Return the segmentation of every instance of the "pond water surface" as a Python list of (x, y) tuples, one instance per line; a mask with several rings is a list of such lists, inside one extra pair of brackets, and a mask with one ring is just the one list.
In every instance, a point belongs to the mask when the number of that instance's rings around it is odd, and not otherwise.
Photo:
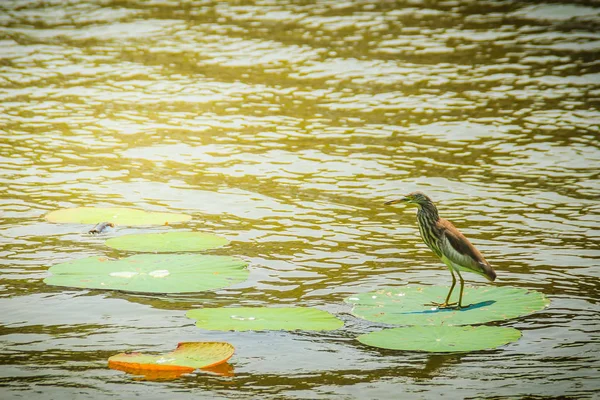
[[(600, 140), (600, 8), (596, 2), (440, 1), (130, 1), (4, 1), (0, 5), (0, 242), (0, 399), (51, 399), (197, 399), (202, 398), (349, 399), (552, 397), (593, 398), (600, 390)], [(451, 275), (419, 239), (414, 209), (383, 207), (383, 202), (415, 190), (423, 190), (436, 201), (443, 216), (453, 221), (480, 249), (499, 274), (495, 284), (539, 290), (551, 299), (548, 310), (495, 325), (519, 328), (524, 336), (517, 342), (495, 350), (447, 355), (380, 350), (359, 344), (355, 336), (382, 327), (353, 317), (343, 299), (355, 293), (404, 284), (449, 285)], [(180, 226), (137, 229), (118, 226), (112, 235), (182, 229), (212, 232), (227, 237), (232, 244), (212, 253), (238, 255), (250, 263), (250, 280), (229, 289), (186, 296), (150, 296), (46, 286), (42, 281), (51, 265), (92, 255), (119, 257), (129, 254), (104, 247), (105, 238), (83, 235), (89, 226), (50, 224), (43, 217), (51, 210), (78, 206), (120, 206), (191, 214), (192, 222)], [(308, 306), (330, 311), (346, 321), (344, 329), (330, 332), (206, 332), (184, 316), (188, 308), (243, 306)], [(226, 375), (198, 371), (171, 381), (150, 381), (107, 368), (107, 357), (123, 351), (170, 351), (179, 341), (226, 340), (237, 346)], [(485, 285), (483, 278), (465, 274), (471, 284)]]

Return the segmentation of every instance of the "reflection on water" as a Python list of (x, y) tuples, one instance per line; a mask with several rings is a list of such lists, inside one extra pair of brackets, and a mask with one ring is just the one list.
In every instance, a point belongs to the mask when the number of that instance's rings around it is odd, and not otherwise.
[[(75, 1), (70, 3), (8, 0), (0, 3), (0, 181), (2, 185), (0, 239), (0, 322), (2, 398), (119, 398), (143, 394), (149, 398), (374, 398), (423, 397), (568, 396), (587, 399), (598, 391), (600, 286), (599, 171), (600, 8), (592, 2), (534, 4), (474, 1), (322, 1), (166, 2)], [(440, 211), (472, 239), (498, 272), (498, 284), (541, 290), (553, 300), (549, 310), (508, 323), (524, 332), (521, 341), (497, 350), (458, 355), (432, 355), (378, 350), (361, 345), (354, 337), (378, 327), (351, 317), (342, 299), (351, 294), (404, 283), (448, 285), (451, 277), (419, 239), (413, 210), (383, 208), (382, 201), (415, 190), (425, 190), (439, 205)], [(122, 256), (103, 245), (103, 239), (82, 235), (92, 227), (49, 224), (42, 218), (49, 210), (79, 206), (122, 206), (193, 214), (189, 228), (219, 233), (233, 242), (217, 252), (243, 255), (251, 264), (250, 281), (216, 293), (165, 297), (64, 290), (42, 284), (49, 265), (91, 255)], [(243, 332), (204, 332), (183, 316), (193, 306), (282, 305), (318, 306), (344, 318), (345, 330), (327, 333)], [(178, 341), (225, 340), (236, 345), (235, 377), (200, 372), (153, 384), (106, 368), (106, 358), (121, 351), (169, 351)], [(134, 229), (118, 226), (115, 235), (173, 228)], [(479, 277), (469, 276), (469, 281), (484, 284)]]

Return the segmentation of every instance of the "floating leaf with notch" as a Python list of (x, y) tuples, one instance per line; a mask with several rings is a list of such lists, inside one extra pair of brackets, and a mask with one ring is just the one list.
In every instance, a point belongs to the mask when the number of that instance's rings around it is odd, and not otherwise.
[(411, 326), (382, 330), (362, 335), (357, 338), (361, 343), (374, 347), (397, 350), (432, 352), (462, 352), (477, 351), (496, 348), (518, 340), (521, 336), (521, 332), (514, 328), (481, 326)]
[(360, 294), (349, 297), (345, 301), (353, 305), (352, 314), (356, 316), (370, 321), (398, 325), (460, 325), (479, 324), (494, 321), (505, 320), (522, 316), (541, 310), (548, 306), (549, 301), (542, 293), (525, 289), (505, 286), (465, 287), (463, 299), (463, 305), (470, 305), (459, 310), (453, 309), (440, 309), (436, 307), (423, 305), (432, 301), (441, 302), (446, 298), (448, 287), (408, 285), (400, 287), (386, 288), (373, 292)]
[(207, 308), (191, 310), (186, 313), (186, 317), (197, 320), (196, 325), (202, 329), (227, 331), (232, 330), (237, 331), (260, 330), (299, 330), (322, 331), (333, 330), (343, 327), (343, 322), (329, 313), (318, 309), (299, 307), (272, 308), (250, 307), (239, 307), (235, 308)]
[(226, 342), (184, 342), (178, 344), (177, 348), (173, 351), (168, 353), (155, 355), (139, 353), (121, 353), (110, 357), (108, 360), (109, 367), (135, 374), (145, 375), (149, 372), (166, 372), (181, 373), (192, 372), (197, 369), (202, 368), (209, 368), (224, 363), (233, 355), (235, 350), (233, 346)]
[(182, 252), (201, 251), (209, 249), (216, 248), (226, 245), (229, 241), (222, 237), (206, 233), (198, 232), (167, 232), (164, 233), (135, 234), (115, 237), (108, 240), (104, 243), (110, 247), (121, 250), (145, 252)]
[(187, 221), (191, 220), (191, 216), (183, 214), (156, 212), (150, 212), (136, 209), (117, 207), (108, 207), (104, 208), (96, 207), (79, 207), (67, 209), (57, 210), (48, 213), (45, 218), (50, 222), (61, 223), (96, 224), (104, 221), (113, 223), (117, 225), (128, 226), (161, 225), (168, 225)]
[(141, 254), (117, 260), (113, 260), (103, 257), (91, 257), (54, 265), (48, 270), (52, 275), (44, 280), (46, 284), (57, 286), (98, 289), (107, 289), (133, 292), (156, 293), (191, 293), (217, 289), (227, 287), (245, 281), (249, 274), (245, 261), (231, 257), (196, 254)]

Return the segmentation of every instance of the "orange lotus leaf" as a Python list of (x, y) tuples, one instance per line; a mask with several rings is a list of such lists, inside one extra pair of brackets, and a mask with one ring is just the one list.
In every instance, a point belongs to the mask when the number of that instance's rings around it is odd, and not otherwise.
[(230, 344), (226, 342), (181, 342), (174, 351), (167, 353), (154, 355), (135, 352), (131, 353), (122, 353), (112, 356), (108, 360), (108, 364), (110, 368), (138, 375), (148, 375), (148, 373), (161, 373), (165, 372), (176, 374), (175, 377), (185, 373), (188, 373), (200, 368), (209, 368), (224, 363), (233, 355), (235, 348)]

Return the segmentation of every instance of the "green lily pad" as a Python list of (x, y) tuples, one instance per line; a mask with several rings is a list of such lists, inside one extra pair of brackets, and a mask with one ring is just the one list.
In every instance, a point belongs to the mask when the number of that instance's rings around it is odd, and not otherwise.
[[(388, 288), (369, 293), (364, 293), (346, 298), (346, 302), (354, 305), (352, 314), (360, 318), (376, 322), (398, 325), (462, 325), (477, 324), (514, 318), (532, 313), (544, 309), (550, 302), (542, 293), (521, 288), (492, 286), (478, 287), (464, 287), (463, 304), (471, 306), (459, 310), (453, 309), (440, 309), (436, 307), (423, 305), (432, 301), (439, 302), (444, 301), (449, 288), (433, 286), (411, 286)], [(453, 294), (453, 298), (458, 297), (458, 293)], [(454, 292), (459, 292), (457, 287)]]
[(200, 251), (220, 247), (229, 243), (227, 239), (211, 234), (196, 232), (168, 232), (164, 233), (134, 234), (111, 238), (104, 243), (110, 247), (121, 250), (145, 252), (177, 252)]
[(357, 338), (361, 343), (374, 347), (397, 350), (432, 352), (465, 352), (492, 349), (518, 340), (521, 336), (521, 332), (513, 328), (482, 326), (437, 326), (433, 327), (417, 326), (410, 326), (383, 330), (362, 335)]
[(260, 330), (301, 330), (320, 331), (333, 330), (343, 327), (343, 322), (329, 313), (318, 309), (297, 307), (275, 308), (247, 307), (240, 307), (236, 308), (208, 308), (191, 310), (186, 313), (186, 317), (197, 320), (196, 325), (202, 329), (227, 331), (232, 330), (237, 331)]
[(184, 222), (190, 220), (191, 216), (182, 214), (155, 212), (150, 212), (128, 208), (112, 207), (106, 208), (84, 207), (78, 207), (53, 211), (47, 214), (45, 218), (50, 222), (59, 223), (69, 223), (94, 224), (105, 221), (120, 225), (132, 226), (145, 225), (169, 225), (175, 223)]
[(117, 260), (111, 260), (104, 257), (91, 257), (54, 265), (49, 270), (53, 275), (43, 280), (50, 285), (83, 288), (117, 290), (133, 292), (156, 293), (183, 293), (198, 292), (222, 288), (245, 281), (249, 273), (246, 268), (247, 264), (242, 260), (230, 257), (195, 254), (141, 254)]
[(122, 353), (112, 356), (108, 359), (109, 367), (114, 369), (123, 370), (127, 372), (135, 373), (145, 371), (166, 371), (191, 372), (199, 368), (208, 368), (225, 362), (234, 354), (235, 348), (230, 344), (226, 342), (186, 342), (178, 344), (177, 348), (173, 351), (165, 354), (151, 355), (140, 353)]

